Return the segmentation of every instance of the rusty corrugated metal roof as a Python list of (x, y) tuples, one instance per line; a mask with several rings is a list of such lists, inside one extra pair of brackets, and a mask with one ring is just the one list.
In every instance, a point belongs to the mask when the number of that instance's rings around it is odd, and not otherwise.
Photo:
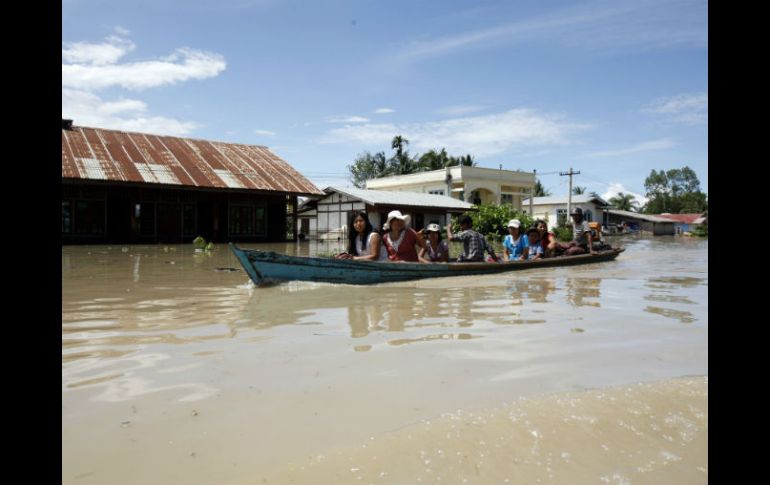
[(62, 129), (62, 178), (165, 184), (198, 187), (266, 190), (300, 194), (310, 194), (323, 195), (324, 193), (281, 158), (272, 153), (267, 147), (147, 134), (74, 126), (72, 130)]

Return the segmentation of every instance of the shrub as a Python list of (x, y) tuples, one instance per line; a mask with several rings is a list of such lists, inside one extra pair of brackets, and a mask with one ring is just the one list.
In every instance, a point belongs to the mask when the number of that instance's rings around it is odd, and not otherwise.
[[(522, 224), (521, 229), (524, 231), (533, 224), (533, 219), (523, 212), (518, 211), (508, 204), (499, 205), (495, 204), (480, 204), (477, 211), (466, 213), (471, 216), (473, 223), (473, 229), (485, 235), (489, 242), (502, 240), (504, 236), (508, 234), (507, 223), (512, 219), (516, 219), (520, 220)], [(456, 218), (452, 218), (452, 231), (455, 232), (461, 231)]]

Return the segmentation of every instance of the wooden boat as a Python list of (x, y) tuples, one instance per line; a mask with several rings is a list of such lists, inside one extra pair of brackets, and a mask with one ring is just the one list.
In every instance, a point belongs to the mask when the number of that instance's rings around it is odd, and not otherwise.
[(295, 280), (363, 285), (428, 278), (492, 274), (525, 269), (595, 263), (615, 259), (624, 249), (611, 249), (592, 255), (562, 256), (537, 260), (496, 263), (436, 263), (432, 264), (377, 262), (327, 258), (291, 256), (268, 251), (241, 249), (231, 242), (231, 249), (253, 282), (258, 286), (275, 282)]

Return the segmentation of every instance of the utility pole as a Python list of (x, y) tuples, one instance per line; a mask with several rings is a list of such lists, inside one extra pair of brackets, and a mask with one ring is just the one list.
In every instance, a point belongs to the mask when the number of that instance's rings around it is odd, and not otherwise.
[(535, 195), (535, 185), (537, 183), (536, 173), (536, 169), (533, 170), (535, 183), (533, 185), (530, 191), (529, 206), (530, 218), (531, 216), (534, 221), (533, 203), (533, 199)]
[(580, 174), (580, 171), (574, 172), (573, 171), (571, 166), (569, 172), (560, 172), (560, 176), (569, 176), (569, 185), (568, 200), (568, 204), (567, 221), (571, 220), (570, 219), (570, 215), (572, 211), (571, 209), (572, 187), (572, 176), (575, 175)]

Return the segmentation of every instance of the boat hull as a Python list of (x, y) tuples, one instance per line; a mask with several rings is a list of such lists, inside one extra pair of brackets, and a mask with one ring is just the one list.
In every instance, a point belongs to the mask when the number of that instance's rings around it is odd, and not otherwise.
[(237, 248), (234, 244), (230, 243), (230, 248), (255, 284), (262, 285), (275, 282), (295, 280), (363, 285), (428, 278), (492, 274), (543, 267), (562, 266), (594, 263), (614, 259), (625, 249), (613, 249), (593, 255), (588, 254), (573, 256), (549, 258), (531, 261), (520, 261), (500, 263), (437, 263), (433, 264), (381, 262), (290, 256), (273, 252)]

